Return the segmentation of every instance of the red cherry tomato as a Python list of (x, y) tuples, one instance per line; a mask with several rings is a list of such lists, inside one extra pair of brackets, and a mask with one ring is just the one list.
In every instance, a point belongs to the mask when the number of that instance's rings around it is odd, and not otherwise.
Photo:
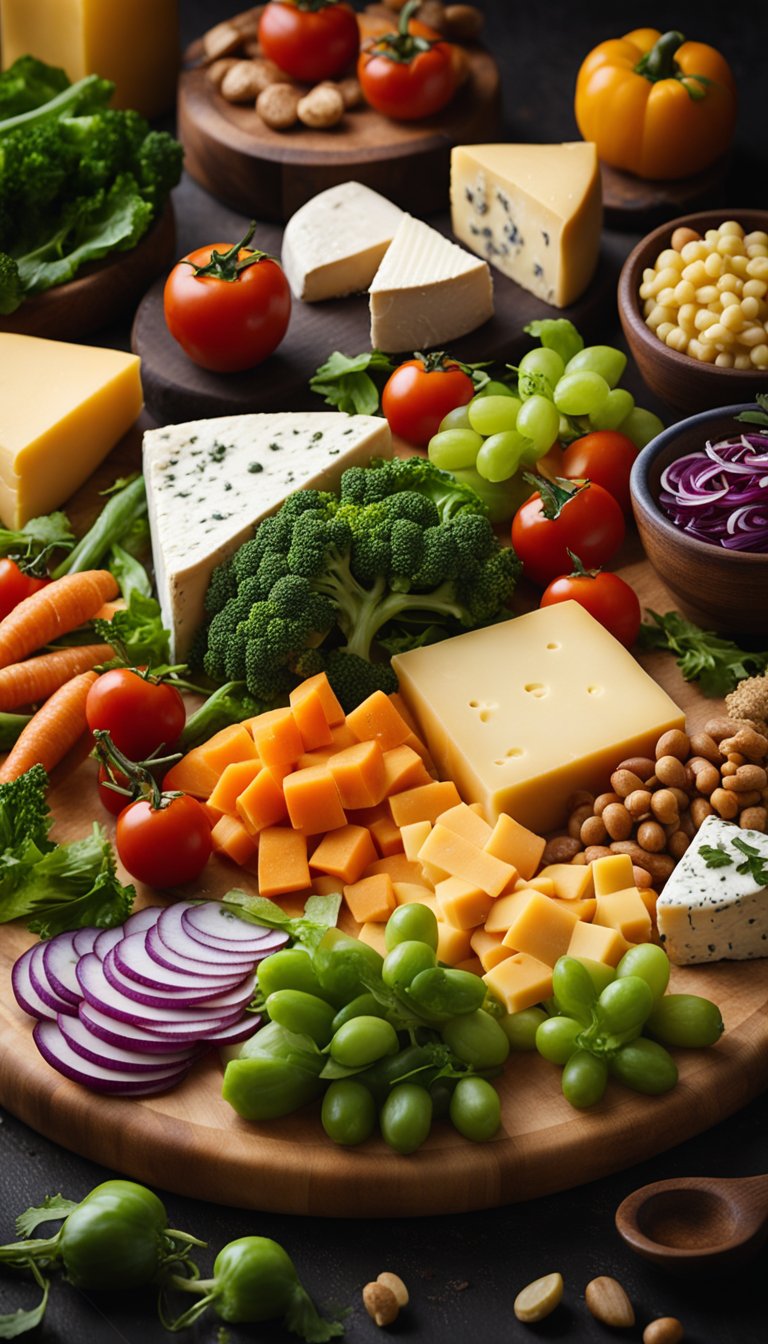
[(634, 443), (625, 435), (616, 431), (595, 431), (576, 440), (565, 449), (560, 456), (558, 475), (570, 479), (587, 478), (607, 490), (619, 503), (625, 514), (629, 514), (631, 509), (629, 482), (631, 469), (638, 451)]
[(35, 578), (23, 573), (15, 561), (9, 558), (5, 558), (0, 561), (0, 618), (1, 620), (23, 600), (49, 583), (51, 579), (45, 578)]
[(471, 377), (453, 362), (440, 355), (415, 358), (400, 365), (390, 377), (382, 392), (382, 409), (392, 431), (414, 445), (425, 446), (438, 430), (440, 422), (448, 412), (469, 402), (476, 393)]
[(89, 730), (102, 729), (109, 732), (116, 747), (133, 761), (144, 761), (161, 746), (171, 749), (182, 731), (186, 720), (184, 702), (177, 688), (165, 682), (153, 680), (132, 669), (116, 668), (103, 673), (91, 686), (86, 703), (86, 716)]
[(202, 804), (187, 794), (164, 796), (161, 807), (156, 808), (145, 798), (130, 804), (121, 811), (116, 824), (116, 846), (119, 857), (132, 877), (149, 885), (161, 888), (173, 887), (193, 881), (200, 875), (211, 854), (211, 826)]
[[(607, 563), (620, 547), (625, 535), (625, 524), (620, 506), (610, 494), (597, 484), (574, 485), (569, 491), (565, 489), (565, 482), (553, 483), (543, 481), (541, 487), (518, 510), (513, 520), (511, 533), (512, 545), (523, 563), (525, 576), (542, 587), (569, 570), (571, 562), (569, 552), (577, 554), (586, 569), (598, 568)], [(556, 516), (546, 517), (544, 500), (552, 498), (557, 502)]]
[[(280, 344), (287, 330), (291, 308), (290, 288), (280, 265), (269, 256), (246, 247), (253, 233), (252, 227), (241, 244), (215, 243), (192, 252), (171, 270), (164, 289), (164, 314), (169, 331), (191, 360), (202, 367), (215, 372), (235, 372), (249, 369), (265, 360)], [(201, 268), (210, 268), (204, 275)]]
[(106, 810), (116, 817), (127, 806), (131, 803), (132, 799), (130, 793), (120, 793), (116, 789), (109, 787), (108, 782), (111, 778), (122, 787), (130, 789), (130, 784), (126, 776), (114, 769), (111, 776), (105, 765), (101, 764), (98, 770), (98, 792), (100, 801)]
[(296, 80), (312, 84), (342, 74), (355, 60), (359, 49), (360, 37), (357, 19), (349, 5), (329, 0), (321, 7), (303, 0), (271, 0), (263, 10), (259, 23), (259, 42), (265, 55)]
[(456, 48), (422, 25), (404, 20), (401, 14), (398, 34), (386, 35), (376, 40), (360, 54), (357, 67), (358, 78), (367, 102), (382, 114), (396, 120), (416, 120), (432, 116), (448, 104), (458, 87), (460, 66), (456, 58)]
[(541, 608), (573, 599), (583, 607), (621, 643), (628, 648), (634, 644), (638, 634), (642, 617), (640, 602), (633, 588), (619, 576), (609, 571), (594, 571), (590, 573), (573, 573), (555, 578), (545, 589), (540, 602)]

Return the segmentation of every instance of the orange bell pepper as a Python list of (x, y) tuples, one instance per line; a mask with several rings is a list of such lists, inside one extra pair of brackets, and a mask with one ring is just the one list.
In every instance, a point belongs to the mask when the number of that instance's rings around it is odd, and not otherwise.
[(681, 34), (646, 28), (600, 43), (585, 59), (578, 74), (575, 99), (575, 117), (583, 138), (595, 142), (599, 158), (606, 163), (646, 179), (672, 179), (690, 177), (704, 170), (727, 151), (735, 126), (737, 102), (735, 80), (725, 58), (714, 48), (700, 42), (686, 42)]

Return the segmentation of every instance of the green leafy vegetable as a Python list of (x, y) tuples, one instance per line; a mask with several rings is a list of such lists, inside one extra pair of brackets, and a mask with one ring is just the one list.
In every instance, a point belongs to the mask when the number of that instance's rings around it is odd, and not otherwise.
[(264, 897), (251, 895), (238, 889), (231, 889), (223, 898), (224, 904), (234, 907), (238, 916), (265, 926), (286, 931), (296, 941), (311, 951), (318, 945), (329, 928), (335, 927), (341, 903), (341, 893), (324, 896), (312, 896), (308, 898), (302, 915), (297, 917), (288, 916), (280, 906)]
[(122, 596), (129, 600), (134, 592), (138, 593), (147, 598), (151, 597), (152, 589), (148, 574), (144, 566), (118, 543), (114, 543), (110, 551), (109, 568), (117, 580)]
[(375, 350), (349, 358), (336, 350), (317, 370), (310, 380), (310, 388), (324, 399), (326, 403), (346, 413), (374, 415), (379, 411), (380, 387), (370, 374), (378, 374), (381, 386), (394, 370), (395, 366), (384, 352)]
[(757, 425), (764, 429), (768, 426), (768, 395), (764, 394), (757, 394), (755, 399), (758, 409), (753, 411), (744, 411), (735, 417), (737, 421)]
[(737, 872), (750, 875), (754, 881), (764, 886), (768, 886), (768, 862), (756, 847), (748, 843), (741, 837), (735, 837), (732, 841), (733, 847), (746, 856), (745, 860), (737, 866)]
[(30, 55), (24, 55), (16, 60), (9, 68), (0, 74), (0, 122), (48, 102), (69, 87), (70, 82), (64, 70), (50, 66)]
[(45, 573), (45, 562), (53, 551), (60, 549), (71, 549), (75, 540), (67, 517), (62, 511), (30, 519), (20, 530), (0, 528), (0, 555), (13, 557), (23, 572), (40, 576)]
[(700, 853), (704, 859), (707, 867), (712, 868), (718, 868), (732, 865), (734, 861), (732, 856), (728, 854), (726, 850), (719, 846), (702, 845), (700, 849)]
[(93, 524), (70, 553), (53, 572), (54, 579), (66, 574), (100, 567), (114, 544), (124, 545), (126, 537), (131, 534), (138, 520), (145, 520), (147, 513), (146, 491), (143, 477), (139, 476), (132, 479), (117, 492), (109, 494), (107, 501)]
[(93, 630), (99, 639), (111, 644), (119, 653), (121, 665), (145, 665), (156, 668), (169, 662), (169, 633), (164, 627), (158, 602), (153, 597), (147, 596), (136, 587), (132, 587), (126, 608), (115, 612), (110, 620), (97, 619), (93, 621)]
[(734, 642), (718, 636), (715, 632), (704, 630), (674, 611), (662, 615), (649, 609), (647, 613), (655, 624), (644, 624), (640, 626), (639, 645), (643, 650), (659, 649), (675, 654), (678, 666), (685, 680), (698, 680), (703, 694), (713, 697), (721, 697), (732, 691), (739, 681), (765, 671), (768, 666), (768, 652), (755, 652), (743, 650)]
[(584, 347), (584, 340), (574, 325), (567, 318), (534, 320), (525, 326), (524, 331), (540, 341), (541, 345), (558, 353), (565, 364)]

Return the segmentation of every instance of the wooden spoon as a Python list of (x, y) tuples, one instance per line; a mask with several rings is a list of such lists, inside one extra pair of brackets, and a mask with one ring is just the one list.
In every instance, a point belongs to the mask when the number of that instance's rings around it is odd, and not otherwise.
[(735, 1179), (692, 1177), (661, 1181), (644, 1186), (627, 1197), (616, 1210), (615, 1221), (620, 1235), (635, 1252), (663, 1268), (684, 1272), (699, 1271), (715, 1265), (737, 1265), (752, 1257), (768, 1237), (768, 1178), (767, 1174)]

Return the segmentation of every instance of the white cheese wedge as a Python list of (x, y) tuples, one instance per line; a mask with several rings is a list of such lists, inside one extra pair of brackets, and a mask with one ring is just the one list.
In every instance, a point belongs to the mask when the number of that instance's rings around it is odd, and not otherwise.
[[(662, 945), (673, 963), (681, 965), (727, 960), (755, 959), (768, 955), (768, 836), (753, 830), (739, 827), (710, 815), (705, 820), (669, 879), (658, 899), (656, 909), (658, 928)], [(738, 845), (748, 846), (754, 854), (745, 853)]]
[(595, 144), (582, 141), (563, 144), (497, 144), (454, 147), (451, 160), (451, 207), (453, 231), (466, 245), (514, 281), (554, 307), (569, 306), (586, 290), (598, 261), (602, 220), (601, 182)]
[(391, 456), (392, 444), (388, 423), (379, 417), (341, 415), (338, 411), (244, 415), (200, 420), (146, 432), (143, 441), (143, 461), (157, 590), (164, 622), (171, 632), (172, 658), (183, 660), (204, 617), (204, 597), (213, 568), (251, 535), (254, 525), (278, 508), (287, 495), (300, 488), (334, 489), (346, 467), (366, 464), (372, 456)]
[(405, 212), (380, 194), (357, 182), (351, 181), (334, 186), (313, 197), (291, 217), (284, 231), (281, 262), (295, 298), (309, 303), (343, 296), (367, 290)]
[(411, 351), (441, 346), (477, 328), (493, 315), (493, 294), (489, 267), (418, 219), (405, 214), (370, 286), (371, 346), (389, 352)]

